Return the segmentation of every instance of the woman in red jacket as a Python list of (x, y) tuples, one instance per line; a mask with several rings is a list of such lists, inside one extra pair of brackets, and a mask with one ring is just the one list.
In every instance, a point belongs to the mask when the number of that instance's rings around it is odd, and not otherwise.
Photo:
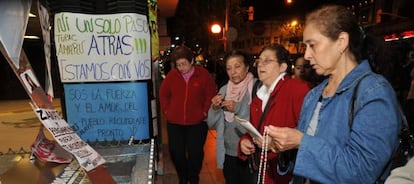
[[(306, 82), (292, 78), (285, 72), (288, 68), (289, 54), (287, 50), (281, 45), (273, 45), (264, 48), (256, 62), (258, 76), (263, 85), (258, 88), (256, 95), (250, 106), (250, 121), (259, 131), (264, 136), (264, 126), (273, 125), (284, 127), (296, 127), (298, 121), (301, 108), (304, 97), (310, 89)], [(247, 157), (255, 152), (262, 153), (263, 156), (261, 160), (263, 167), (259, 168), (258, 177), (261, 183), (272, 184), (287, 184), (291, 178), (291, 174), (281, 175), (277, 172), (278, 154), (270, 151), (274, 146), (270, 144), (264, 146), (268, 148), (262, 152), (262, 148), (265, 141), (256, 137), (252, 137), (247, 133), (240, 141), (240, 152), (239, 156), (243, 159), (247, 159)], [(267, 107), (267, 113), (264, 112)]]
[(199, 175), (202, 165), (204, 154), (203, 148), (206, 140), (207, 132), (208, 128), (205, 121), (210, 106), (211, 98), (216, 94), (216, 84), (207, 70), (199, 66), (194, 66), (194, 58), (191, 50), (183, 45), (175, 49), (171, 55), (171, 62), (175, 63), (175, 68), (170, 71), (162, 83), (160, 89), (160, 101), (161, 109), (167, 120), (167, 129), (170, 154), (179, 178), (179, 184), (186, 184), (189, 182), (192, 184), (198, 184), (199, 180)]

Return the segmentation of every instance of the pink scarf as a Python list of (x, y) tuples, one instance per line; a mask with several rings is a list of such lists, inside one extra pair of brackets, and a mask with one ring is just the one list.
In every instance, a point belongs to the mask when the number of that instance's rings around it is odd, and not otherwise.
[[(244, 80), (237, 84), (235, 84), (231, 81), (229, 79), (227, 86), (226, 94), (225, 96), (225, 100), (233, 100), (237, 102), (240, 102), (245, 95), (247, 90), (251, 96), (252, 91), (251, 90), (253, 87), (253, 75), (249, 72)], [(234, 118), (234, 112), (224, 111), (225, 119), (228, 122), (233, 122)], [(251, 100), (251, 98), (249, 102), (248, 104), (250, 104)]]
[(188, 82), (189, 78), (193, 75), (195, 70), (193, 66), (188, 72), (184, 73), (182, 73), (182, 75), (185, 81)]

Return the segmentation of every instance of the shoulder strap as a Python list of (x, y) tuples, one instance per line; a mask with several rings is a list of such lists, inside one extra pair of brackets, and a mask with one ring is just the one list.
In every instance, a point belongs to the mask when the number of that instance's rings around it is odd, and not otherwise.
[(352, 128), (354, 116), (355, 102), (357, 98), (358, 89), (361, 82), (368, 74), (365, 75), (359, 80), (354, 88), (351, 98), (350, 110), (348, 116), (349, 117), (348, 120), (349, 120), (348, 123), (350, 128)]
[(264, 119), (265, 118), (267, 114), (272, 100), (273, 100), (273, 96), (269, 98), (267, 102), (263, 113), (261, 117), (260, 118), (257, 129), (259, 130), (260, 133), (260, 129), (263, 123)]
[(262, 82), (258, 79), (257, 79), (254, 84), (252, 90), (252, 94), (250, 95), (252, 95), (251, 99), (254, 99), (252, 98), (256, 97), (256, 93), (258, 88), (262, 85)]
[(276, 91), (276, 94), (272, 96), (270, 96), (266, 104), (265, 108), (261, 117), (260, 118), (257, 129), (259, 130), (260, 133), (260, 129), (263, 123), (264, 119), (266, 116), (270, 107), (271, 103), (273, 100), (273, 98), (277, 96), (277, 94), (282, 87), (285, 83), (282, 83), (280, 87), (277, 90), (279, 91)]
[(352, 128), (354, 115), (355, 103), (357, 96), (356, 94), (358, 93), (358, 90), (360, 82), (359, 80), (356, 86), (353, 91), (353, 93), (351, 99), (350, 109), (348, 117), (349, 117), (348, 122), (350, 128)]
[[(359, 85), (363, 78), (365, 78), (365, 76), (358, 81), (358, 82), (355, 88), (354, 89), (351, 99), (351, 104), (349, 114), (349, 127), (352, 128), (354, 115), (355, 103), (357, 96)], [(408, 122), (404, 113), (402, 110), (400, 103), (398, 107), (399, 108), (399, 112), (402, 119), (402, 131), (406, 131), (408, 129), (410, 132)]]
[[(260, 127), (262, 126), (264, 119), (266, 116), (268, 112), (269, 107), (273, 98), (273, 96), (269, 98), (267, 102), (264, 110), (262, 116), (261, 115), (258, 125), (259, 126), (255, 129), (258, 129), (260, 133)], [(256, 93), (258, 89), (262, 84), (262, 82), (258, 79), (257, 79), (254, 84), (253, 86), (252, 93), (252, 101), (255, 96), (256, 98)]]

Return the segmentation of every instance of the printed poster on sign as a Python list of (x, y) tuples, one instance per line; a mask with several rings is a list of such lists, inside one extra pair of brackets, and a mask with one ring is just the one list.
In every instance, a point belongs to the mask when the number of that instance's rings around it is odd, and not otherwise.
[(40, 87), (40, 85), (35, 76), (32, 70), (27, 70), (21, 74), (20, 75), (21, 78), (29, 93), (32, 94), (35, 89)]
[(39, 108), (35, 110), (37, 116), (42, 122), (62, 148), (74, 155), (79, 163), (86, 171), (90, 171), (100, 165), (106, 163), (102, 156), (98, 153), (78, 136), (62, 117), (60, 113), (53, 109), (47, 109)]
[(125, 13), (102, 15), (96, 15), (65, 12), (55, 14), (54, 35), (57, 55), (62, 83), (92, 82), (127, 81), (146, 80), (151, 79), (151, 49), (150, 32), (147, 16), (133, 13)]

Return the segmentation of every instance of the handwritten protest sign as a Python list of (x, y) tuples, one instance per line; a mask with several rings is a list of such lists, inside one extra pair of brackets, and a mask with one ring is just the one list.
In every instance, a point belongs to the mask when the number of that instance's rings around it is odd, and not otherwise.
[(143, 15), (131, 13), (125, 13), (105, 15), (97, 15), (64, 12), (56, 14), (54, 19), (55, 23), (54, 33), (56, 49), (56, 54), (58, 58), (61, 79), (63, 83), (84, 82), (130, 81), (137, 80), (145, 80), (151, 78), (151, 51), (150, 32), (147, 17)]
[(64, 84), (65, 93), (67, 116), (68, 121), (76, 130), (78, 134), (83, 140), (95, 141), (129, 140), (131, 137), (140, 140), (149, 138), (149, 126), (148, 128), (149, 116), (147, 87), (146, 83), (112, 83), (103, 85), (99, 83), (91, 84)]
[(54, 32), (56, 51), (61, 79), (64, 84), (67, 118), (68, 122), (84, 140), (93, 141), (115, 140), (144, 139), (149, 139), (149, 117), (148, 86), (144, 80), (151, 80), (152, 72), (150, 31), (147, 16), (134, 13), (125, 13), (98, 15), (64, 12), (55, 14)]

